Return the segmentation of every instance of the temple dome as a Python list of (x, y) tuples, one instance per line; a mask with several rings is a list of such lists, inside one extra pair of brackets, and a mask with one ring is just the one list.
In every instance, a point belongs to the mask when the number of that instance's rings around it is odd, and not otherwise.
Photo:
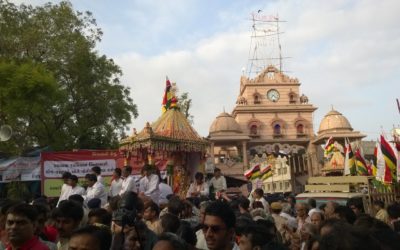
[(224, 132), (237, 133), (242, 133), (240, 126), (233, 117), (229, 114), (225, 112), (224, 112), (219, 115), (216, 118), (211, 125), (209, 131), (210, 135), (212, 134)]
[(320, 134), (323, 132), (349, 132), (353, 131), (353, 129), (350, 124), (347, 118), (344, 116), (339, 112), (333, 109), (329, 112), (328, 112), (322, 120), (320, 124), (318, 134)]

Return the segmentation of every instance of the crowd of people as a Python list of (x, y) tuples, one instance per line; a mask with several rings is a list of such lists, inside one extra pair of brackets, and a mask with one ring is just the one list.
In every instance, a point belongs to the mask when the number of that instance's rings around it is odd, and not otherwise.
[(45, 197), (38, 197), (29, 202), (0, 199), (0, 249), (43, 250), (51, 249), (92, 250), (126, 249), (161, 250), (201, 249), (208, 250), (237, 250), (287, 249), (294, 250), (319, 249), (323, 250), (346, 249), (400, 249), (400, 203), (386, 204), (379, 200), (373, 202), (377, 214), (373, 217), (364, 213), (362, 200), (351, 199), (344, 205), (331, 201), (324, 204), (317, 204), (316, 200), (310, 199), (306, 202), (297, 202), (293, 195), (271, 202), (267, 201), (263, 190), (259, 188), (254, 190), (249, 197), (242, 196), (232, 197), (226, 195), (226, 181), (220, 170), (216, 169), (212, 180), (206, 181), (202, 173), (197, 173), (187, 192), (186, 197), (180, 197), (173, 193), (170, 187), (153, 171), (152, 167), (145, 165), (142, 170), (142, 178), (137, 182), (131, 175), (132, 169), (128, 165), (122, 169), (116, 169), (109, 190), (105, 188), (100, 167), (93, 167), (92, 173), (85, 175), (86, 188), (79, 186), (77, 176), (67, 173), (63, 174), (64, 183), (58, 201), (53, 201)]

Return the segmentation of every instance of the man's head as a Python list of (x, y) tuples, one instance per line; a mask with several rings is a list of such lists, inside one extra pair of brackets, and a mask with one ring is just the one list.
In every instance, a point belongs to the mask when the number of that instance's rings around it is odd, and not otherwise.
[(211, 203), (211, 201), (204, 201), (200, 203), (200, 223), (202, 224), (204, 221), (205, 217), (205, 213), (206, 209)]
[(34, 237), (37, 225), (38, 212), (32, 205), (24, 204), (20, 204), (13, 206), (7, 211), (6, 216), (6, 223), (5, 228), (7, 232), (9, 241), (15, 248), (19, 247), (29, 240)]
[(155, 202), (152, 201), (147, 204), (146, 205), (143, 216), (144, 219), (148, 221), (152, 221), (158, 218), (159, 216), (160, 210), (158, 206)]
[(132, 167), (130, 166), (124, 166), (122, 170), (122, 176), (126, 178), (130, 176), (132, 171)]
[(112, 215), (105, 209), (103, 208), (95, 208), (97, 209), (92, 209), (88, 214), (88, 223), (89, 225), (100, 224), (108, 226), (111, 226)]
[(248, 211), (250, 206), (250, 202), (249, 199), (248, 199), (245, 197), (241, 197), (240, 196), (238, 205), (240, 209), (242, 212), (247, 211)]
[(109, 229), (90, 225), (78, 229), (72, 233), (69, 242), (69, 249), (72, 250), (109, 250), (111, 246), (112, 237), (111, 233)]
[(269, 238), (265, 236), (270, 232), (267, 231), (265, 227), (258, 225), (251, 225), (249, 226), (244, 228), (244, 229), (240, 238), (239, 242), (239, 246), (240, 250), (258, 250), (262, 249), (263, 246), (268, 243)]
[(113, 173), (114, 180), (115, 179), (119, 179), (121, 177), (122, 173), (121, 169), (120, 168), (116, 168)]
[(183, 211), (184, 207), (183, 201), (177, 196), (174, 196), (169, 199), (167, 207), (168, 207), (168, 212), (174, 215), (179, 217)]
[(203, 173), (199, 172), (198, 171), (195, 175), (195, 180), (198, 185), (201, 185), (203, 183), (204, 177)]
[(153, 168), (149, 165), (147, 164), (145, 165), (144, 165), (142, 169), (143, 173), (143, 175), (148, 177), (149, 176), (153, 173), (152, 172)]
[(373, 202), (375, 210), (376, 211), (380, 211), (378, 210), (384, 209), (385, 206), (383, 201), (379, 200), (377, 200)]
[(263, 197), (264, 193), (264, 191), (260, 188), (256, 188), (258, 189), (255, 189), (253, 193), (253, 197), (256, 199), (261, 199)]
[(93, 174), (97, 175), (95, 176), (101, 175), (101, 168), (99, 166), (95, 166), (91, 168)]
[(309, 198), (307, 201), (307, 203), (310, 208), (310, 209), (315, 208), (316, 208), (317, 204), (315, 199)]
[(221, 176), (221, 170), (219, 168), (215, 168), (214, 171), (214, 175), (217, 179), (218, 178)]
[(327, 219), (332, 218), (333, 218), (333, 215), (336, 207), (340, 206), (339, 205), (338, 203), (332, 201), (328, 201), (326, 204), (325, 209), (324, 207), (325, 216)]
[(206, 241), (207, 245), (210, 250), (219, 249), (224, 249), (231, 245), (233, 239), (235, 224), (235, 215), (233, 211), (228, 204), (218, 201), (212, 203), (206, 208), (205, 215), (205, 219), (203, 225), (203, 231)]
[(52, 216), (55, 221), (57, 229), (61, 238), (69, 238), (72, 232), (77, 229), (82, 219), (84, 214), (83, 209), (81, 205), (73, 201), (62, 201), (57, 208), (53, 210)]
[(86, 174), (85, 176), (85, 180), (88, 186), (89, 187), (93, 187), (93, 186), (97, 181), (97, 176), (94, 174)]
[(324, 215), (320, 212), (315, 212), (313, 213), (312, 213), (310, 217), (311, 223), (317, 226), (318, 228), (319, 226), (324, 219)]
[(282, 211), (282, 204), (279, 202), (273, 202), (270, 207), (272, 213), (277, 214), (279, 215)]
[(338, 205), (335, 209), (333, 217), (344, 221), (350, 224), (353, 224), (357, 218), (357, 217), (353, 211), (353, 210), (346, 206)]
[(188, 247), (186, 243), (180, 238), (176, 235), (172, 233), (163, 233), (159, 238), (157, 242), (153, 248), (153, 250), (184, 250), (188, 249)]
[(360, 198), (352, 198), (348, 200), (347, 205), (353, 211), (356, 216), (358, 216), (363, 213), (364, 213), (364, 209), (362, 199)]
[(69, 172), (65, 172), (62, 174), (62, 178), (64, 182), (64, 184), (68, 184), (68, 180), (71, 175), (71, 173)]
[(295, 207), (296, 209), (297, 217), (302, 218), (307, 217), (308, 210), (307, 205), (306, 203), (296, 203)]
[(68, 185), (72, 186), (70, 187), (75, 187), (77, 185), (78, 181), (78, 177), (75, 175), (71, 175), (68, 179)]
[(38, 214), (37, 221), (37, 226), (35, 234), (39, 234), (43, 231), (45, 227), (45, 223), (46, 223), (49, 216), (50, 211), (48, 207), (44, 204), (38, 203), (34, 204), (33, 205), (33, 206), (36, 210)]

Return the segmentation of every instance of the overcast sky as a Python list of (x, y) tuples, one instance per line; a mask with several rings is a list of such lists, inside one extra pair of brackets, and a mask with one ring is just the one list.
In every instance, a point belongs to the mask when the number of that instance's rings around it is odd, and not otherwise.
[[(251, 30), (250, 13), (260, 10), (266, 15), (277, 14), (286, 22), (280, 26), (284, 33), (281, 38), (283, 55), (291, 58), (284, 61), (283, 69), (288, 71), (289, 76), (298, 78), (301, 83), (301, 90), (318, 109), (315, 113), (313, 124), (316, 132), (323, 116), (333, 107), (347, 117), (354, 129), (368, 135), (368, 139), (376, 139), (382, 129), (388, 134), (393, 126), (400, 124), (400, 116), (395, 100), (400, 97), (400, 1), (392, 0), (335, 1), (301, 0), (296, 1), (220, 0), (151, 0), (141, 1), (77, 0), (72, 2), (74, 8), (80, 11), (90, 10), (104, 33), (103, 40), (98, 46), (98, 52), (114, 59), (123, 71), (122, 84), (131, 87), (133, 100), (138, 106), (139, 116), (131, 125), (141, 131), (146, 121), (154, 121), (161, 115), (161, 104), (166, 75), (178, 86), (180, 93), (188, 92), (193, 101), (194, 128), (203, 136), (207, 136), (209, 127), (216, 116), (224, 110), (231, 113), (239, 92), (239, 86), (242, 70), (247, 64)], [(48, 1), (12, 1), (40, 4)]]

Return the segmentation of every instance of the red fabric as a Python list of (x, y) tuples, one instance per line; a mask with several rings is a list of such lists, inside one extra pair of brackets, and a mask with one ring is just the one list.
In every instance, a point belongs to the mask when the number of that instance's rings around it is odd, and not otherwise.
[[(49, 250), (49, 248), (43, 243), (39, 241), (38, 237), (34, 236), (36, 237), (34, 237), (26, 242), (25, 244), (18, 248), (18, 250)], [(10, 250), (12, 250), (12, 246), (10, 245), (5, 249)]]
[(57, 241), (58, 233), (57, 229), (55, 227), (51, 226), (45, 226), (45, 228), (43, 230), (43, 234), (45, 234), (48, 240), (55, 243)]

